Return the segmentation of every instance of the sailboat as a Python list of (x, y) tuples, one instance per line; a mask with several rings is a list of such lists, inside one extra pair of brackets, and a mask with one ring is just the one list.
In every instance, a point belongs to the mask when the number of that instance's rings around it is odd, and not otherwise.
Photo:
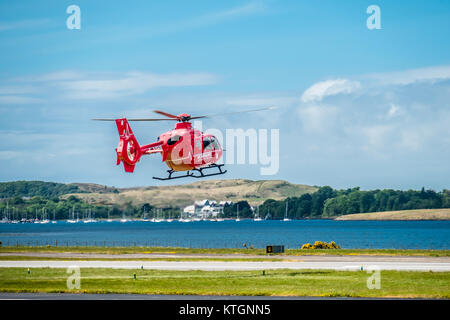
[(284, 221), (290, 221), (292, 220), (287, 217), (288, 209), (288, 202), (286, 201), (285, 216), (283, 220)]
[(191, 222), (191, 220), (189, 219), (183, 219), (183, 211), (180, 207), (180, 212), (181, 216), (180, 217), (179, 222)]
[(254, 218), (253, 221), (262, 221), (262, 220), (259, 216), (259, 206), (257, 206), (257, 217)]
[(122, 223), (128, 222), (130, 220), (126, 219), (124, 212), (122, 214), (122, 219), (119, 221)]
[(89, 223), (96, 222), (96, 220), (91, 218), (91, 208), (89, 208), (88, 213), (88, 219), (87, 219), (82, 222), (86, 223)]
[(162, 222), (162, 219), (159, 218), (160, 214), (158, 213), (160, 213), (160, 209), (158, 207), (157, 212), (156, 219), (154, 219), (154, 222), (158, 222), (156, 223)]
[(138, 221), (147, 222), (150, 220), (147, 219), (147, 215), (146, 208), (144, 208), (143, 214), (143, 218)]
[[(208, 220), (205, 213), (200, 213), (200, 216), (196, 215), (193, 216), (195, 217), (191, 217), (191, 220), (190, 221), (198, 222), (199, 221), (204, 221)], [(181, 213), (181, 218), (182, 216), (183, 212), (181, 208), (180, 209)], [(186, 222), (190, 222), (188, 221), (183, 221)], [(194, 213), (195, 214), (195, 210)]]
[(238, 222), (240, 221), (239, 214), (239, 206), (237, 203), (237, 218), (234, 220)]
[(42, 220), (39, 222), (42, 224), (48, 224), (50, 222), (47, 218), (46, 220), (46, 209), (45, 207), (41, 210), (43, 211), (42, 216)]
[(55, 219), (55, 210), (54, 208), (53, 215), (53, 220), (51, 222), (52, 224), (56, 224), (57, 222)]
[(165, 220), (168, 222), (173, 222), (173, 219), (171, 219), (170, 212), (169, 210), (169, 218)]
[(108, 219), (105, 221), (110, 222), (112, 222), (112, 219), (110, 219), (110, 209), (108, 209)]
[(38, 209), (36, 208), (35, 214), (35, 218), (34, 223), (39, 224), (37, 223), (41, 223), (40, 222), (38, 218)]
[[(0, 220), (0, 223), (8, 223), (8, 219), (7, 210), (6, 208), (4, 209), (3, 210), (3, 215), (4, 215), (2, 220)], [(8, 208), (8, 204), (7, 202), (7, 206)]]
[[(13, 207), (12, 212), (12, 218), (11, 223), (15, 224), (19, 223), (17, 209)], [(16, 214), (13, 213), (16, 212)]]
[(73, 205), (72, 212), (72, 219), (68, 219), (66, 222), (71, 223), (77, 223), (77, 222), (74, 218), (74, 207)]

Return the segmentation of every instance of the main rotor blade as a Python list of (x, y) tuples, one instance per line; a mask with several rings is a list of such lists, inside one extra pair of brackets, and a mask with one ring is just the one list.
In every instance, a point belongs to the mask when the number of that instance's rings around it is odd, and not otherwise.
[(210, 118), (220, 116), (230, 115), (235, 114), (252, 112), (268, 110), (276, 109), (276, 107), (272, 106), (268, 107), (255, 109), (230, 112), (214, 114), (203, 116), (191, 117), (191, 119), (202, 118)]
[[(231, 112), (221, 113), (208, 115), (200, 116), (189, 117), (189, 120), (195, 119), (206, 118), (210, 118), (220, 116), (224, 116), (228, 115), (244, 113), (261, 111), (274, 109), (277, 107), (272, 106), (268, 107), (255, 109)], [(148, 118), (142, 118), (126, 119), (129, 121), (179, 121), (183, 120), (179, 117), (168, 113), (166, 113), (162, 111), (156, 110), (153, 112), (169, 117), (167, 118), (162, 119)], [(93, 120), (100, 121), (116, 121), (116, 119), (102, 118), (91, 119)]]
[[(127, 119), (127, 121), (178, 121), (178, 119), (159, 119), (143, 118), (141, 119), (138, 118), (134, 119)], [(102, 119), (98, 118), (100, 119), (93, 119), (91, 120), (100, 121), (116, 121), (116, 119), (112, 119), (100, 118)]]
[(154, 110), (154, 112), (165, 116), (170, 118), (179, 120), (179, 117), (175, 115), (170, 114), (162, 111), (156, 110)]
[(194, 119), (206, 118), (209, 116), (196, 116), (188, 118), (191, 120)]
[(135, 119), (126, 119), (129, 121), (178, 121), (178, 119), (157, 119), (145, 118), (139, 119), (141, 118), (137, 118)]

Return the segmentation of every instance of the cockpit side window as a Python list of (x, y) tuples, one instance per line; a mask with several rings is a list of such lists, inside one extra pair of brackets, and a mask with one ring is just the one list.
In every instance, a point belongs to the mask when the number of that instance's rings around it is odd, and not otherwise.
[(211, 150), (212, 148), (211, 142), (209, 138), (204, 137), (203, 140), (203, 149), (206, 150)]
[(178, 135), (174, 135), (176, 136), (173, 136), (167, 140), (167, 144), (170, 145), (172, 145), (178, 142), (179, 140), (180, 142), (181, 137)]

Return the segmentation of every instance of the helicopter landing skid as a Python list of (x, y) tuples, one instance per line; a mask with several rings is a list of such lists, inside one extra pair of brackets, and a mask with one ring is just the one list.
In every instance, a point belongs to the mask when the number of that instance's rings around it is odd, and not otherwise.
[[(224, 164), (216, 165), (218, 164), (213, 164), (206, 167), (198, 168), (200, 169), (195, 169), (188, 171), (185, 175), (177, 176), (172, 177), (172, 174), (176, 171), (172, 170), (167, 170), (168, 174), (169, 174), (167, 178), (153, 177), (153, 179), (160, 180), (169, 180), (188, 177), (199, 178), (224, 174), (228, 171), (226, 170), (222, 171), (222, 166), (223, 168)], [(218, 168), (219, 172), (207, 174), (203, 174), (203, 170), (210, 169), (212, 168)], [(199, 174), (195, 174), (191, 171), (195, 171), (199, 172)]]

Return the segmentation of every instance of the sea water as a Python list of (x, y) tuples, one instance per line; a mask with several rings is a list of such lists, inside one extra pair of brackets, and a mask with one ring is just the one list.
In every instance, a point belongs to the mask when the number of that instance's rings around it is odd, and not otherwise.
[(283, 245), (287, 248), (298, 248), (303, 244), (318, 241), (334, 241), (343, 248), (384, 248), (407, 249), (449, 249), (450, 237), (450, 221), (345, 221), (323, 220), (295, 220), (289, 221), (267, 220), (262, 221), (244, 220), (239, 221), (225, 220), (226, 221), (160, 222), (131, 221), (123, 223), (116, 221), (111, 222), (101, 221), (94, 223), (68, 223), (60, 220), (55, 224), (35, 224), (31, 223), (15, 224), (0, 223), (0, 240), (3, 245), (18, 245), (99, 246), (170, 246), (200, 248), (241, 248), (245, 246), (259, 248), (269, 245)]

